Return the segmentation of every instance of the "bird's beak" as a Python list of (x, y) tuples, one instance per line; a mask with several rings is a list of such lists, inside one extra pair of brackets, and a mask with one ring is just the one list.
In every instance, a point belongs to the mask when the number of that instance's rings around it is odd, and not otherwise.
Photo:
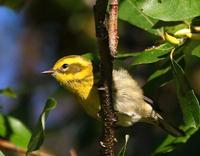
[(43, 70), (42, 74), (53, 74), (55, 71), (51, 69), (50, 70), (44, 71)]

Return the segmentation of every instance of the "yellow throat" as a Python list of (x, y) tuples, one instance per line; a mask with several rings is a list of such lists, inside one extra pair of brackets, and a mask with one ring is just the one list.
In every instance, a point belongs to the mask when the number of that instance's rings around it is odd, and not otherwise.
[(100, 108), (99, 102), (99, 98), (98, 94), (97, 89), (94, 85), (94, 81), (93, 68), (91, 61), (83, 57), (75, 55), (71, 55), (73, 56), (67, 56), (62, 58), (56, 62), (52, 70), (53, 72), (52, 74), (60, 84), (70, 91), (74, 93), (78, 98), (78, 99), (88, 113), (94, 117), (96, 118)]

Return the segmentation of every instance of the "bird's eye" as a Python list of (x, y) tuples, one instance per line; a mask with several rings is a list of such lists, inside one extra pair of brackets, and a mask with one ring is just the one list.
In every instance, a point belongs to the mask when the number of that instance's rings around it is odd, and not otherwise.
[(62, 67), (62, 69), (66, 69), (69, 65), (67, 64), (63, 64)]

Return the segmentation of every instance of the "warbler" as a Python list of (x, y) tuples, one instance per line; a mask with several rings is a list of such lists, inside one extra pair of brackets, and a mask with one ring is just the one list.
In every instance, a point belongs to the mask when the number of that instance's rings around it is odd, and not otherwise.
[[(123, 69), (119, 69), (117, 70), (113, 70), (113, 84), (112, 88), (113, 100), (114, 109), (117, 116), (117, 120), (116, 125), (127, 127), (132, 125), (137, 122), (144, 122), (153, 124), (159, 126), (170, 134), (177, 137), (183, 135), (182, 131), (166, 122), (160, 114), (156, 112), (150, 104), (145, 100), (142, 89), (141, 89), (136, 81), (132, 77), (127, 70)], [(43, 73), (50, 74), (65, 88), (75, 94), (78, 100), (85, 110), (89, 115), (95, 118), (100, 118), (99, 114), (100, 108), (100, 101), (97, 87), (95, 84), (95, 77), (93, 73), (93, 66), (91, 61), (86, 58), (82, 56), (76, 55), (72, 55), (61, 58), (57, 61), (51, 70), (44, 71)]]

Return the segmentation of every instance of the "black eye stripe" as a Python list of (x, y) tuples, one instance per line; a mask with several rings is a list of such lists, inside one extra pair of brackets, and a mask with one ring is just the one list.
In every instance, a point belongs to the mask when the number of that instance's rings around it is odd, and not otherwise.
[(69, 73), (73, 74), (77, 73), (86, 68), (86, 67), (78, 63), (73, 63), (71, 64), (62, 64), (62, 66), (57, 70), (61, 73), (65, 73), (65, 74)]

